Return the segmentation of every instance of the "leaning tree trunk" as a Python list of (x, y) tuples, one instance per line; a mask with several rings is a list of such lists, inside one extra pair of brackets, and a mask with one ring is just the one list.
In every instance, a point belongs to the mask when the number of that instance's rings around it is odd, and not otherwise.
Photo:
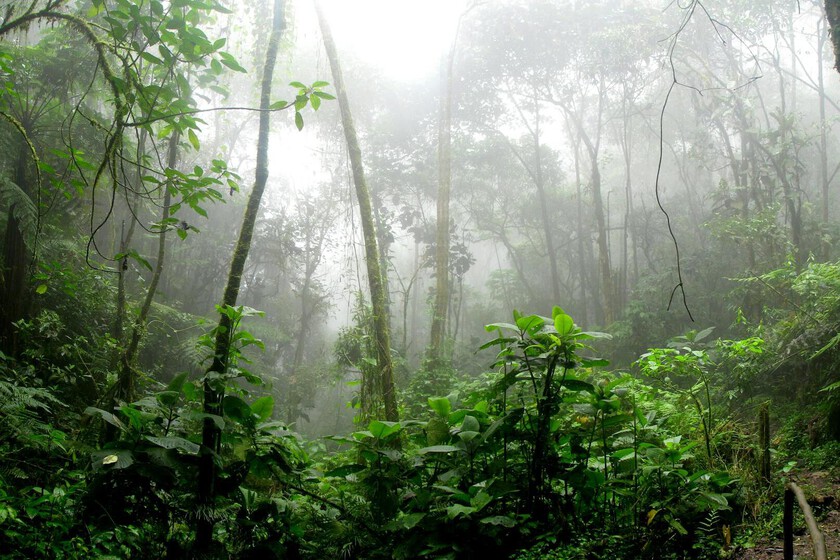
[(365, 246), (366, 265), (374, 318), (374, 329), (382, 397), (386, 421), (399, 421), (393, 377), (393, 367), (390, 346), (390, 333), (389, 318), (386, 306), (387, 296), (385, 292), (377, 242), (376, 231), (370, 194), (366, 183), (359, 144), (333, 38), (320, 3), (316, 0), (315, 5), (326, 51), (329, 60), (341, 113), (342, 122), (350, 158), (354, 183), (358, 200)]
[[(243, 271), (250, 247), (257, 215), (268, 178), (268, 151), (272, 78), (281, 36), (284, 26), (284, 0), (274, 0), (273, 24), (267, 48), (261, 87), (260, 114), (254, 187), (249, 197), (237, 243), (234, 252), (222, 301), (222, 307), (234, 307), (237, 302)], [(195, 549), (199, 556), (210, 551), (214, 521), (210, 511), (215, 499), (217, 473), (215, 459), (221, 449), (221, 432), (211, 416), (203, 420), (202, 449), (199, 465), (199, 475), (197, 496), (199, 505), (204, 511), (198, 516)], [(231, 338), (232, 320), (228, 314), (221, 313), (216, 333), (213, 361), (207, 373), (214, 373), (223, 377), (228, 372)], [(204, 380), (204, 412), (208, 415), (223, 416), (222, 403), (224, 396), (224, 387), (214, 383), (206, 376)]]

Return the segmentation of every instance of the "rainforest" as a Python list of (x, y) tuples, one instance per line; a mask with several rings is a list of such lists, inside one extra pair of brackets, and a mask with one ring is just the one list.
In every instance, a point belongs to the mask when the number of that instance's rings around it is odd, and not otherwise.
[(0, 560), (44, 559), (677, 560), (828, 560), (840, 552), (840, 0), (0, 0)]

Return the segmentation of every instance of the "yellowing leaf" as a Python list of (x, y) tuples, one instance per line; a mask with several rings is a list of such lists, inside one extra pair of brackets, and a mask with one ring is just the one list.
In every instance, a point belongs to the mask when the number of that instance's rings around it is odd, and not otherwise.
[(109, 465), (117, 463), (118, 459), (119, 459), (117, 455), (113, 454), (107, 456), (102, 459), (102, 464), (105, 465)]
[(657, 514), (659, 510), (653, 509), (652, 509), (648, 512), (647, 517), (647, 525), (650, 525)]

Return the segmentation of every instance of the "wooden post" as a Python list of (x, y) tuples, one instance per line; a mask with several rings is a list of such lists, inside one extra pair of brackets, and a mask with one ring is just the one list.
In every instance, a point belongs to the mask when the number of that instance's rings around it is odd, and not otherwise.
[(784, 560), (793, 560), (793, 509), (794, 497), (793, 492), (790, 488), (786, 486), (784, 494), (783, 530), (784, 536)]
[(759, 469), (761, 479), (769, 486), (771, 482), (770, 442), (769, 409), (769, 404), (765, 403), (760, 407), (759, 418), (759, 442), (761, 450)]

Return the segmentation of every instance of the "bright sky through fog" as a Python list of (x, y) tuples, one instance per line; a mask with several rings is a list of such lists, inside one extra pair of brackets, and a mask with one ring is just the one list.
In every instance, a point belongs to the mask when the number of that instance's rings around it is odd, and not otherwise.
[(359, 58), (382, 69), (386, 74), (401, 80), (410, 80), (437, 73), (441, 55), (450, 43), (458, 18), (465, 4), (464, 0), (322, 0), (336, 41), (340, 57), (342, 51), (350, 50)]

